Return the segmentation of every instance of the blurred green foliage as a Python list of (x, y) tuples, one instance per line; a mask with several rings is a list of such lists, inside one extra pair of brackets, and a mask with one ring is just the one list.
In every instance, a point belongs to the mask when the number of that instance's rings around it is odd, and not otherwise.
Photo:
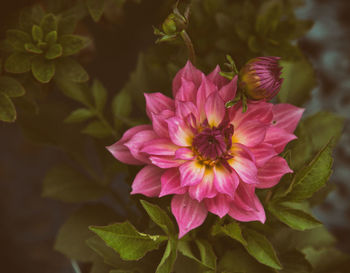
[[(332, 166), (332, 150), (342, 132), (343, 119), (330, 113), (322, 112), (306, 118), (300, 124), (296, 132), (299, 139), (289, 144), (284, 155), (294, 172), (283, 177), (281, 184), (270, 190), (261, 190), (259, 194), (267, 211), (267, 224), (239, 223), (228, 217), (220, 219), (211, 215), (203, 226), (178, 241), (175, 220), (168, 207), (169, 199), (165, 198), (154, 201), (159, 205), (124, 197), (113, 187), (113, 183), (129, 185), (139, 168), (119, 164), (104, 148), (121, 136), (128, 127), (146, 123), (144, 92), (158, 91), (171, 95), (171, 80), (189, 57), (179, 27), (172, 14), (175, 1), (161, 1), (150, 16), (164, 17), (155, 28), (162, 29), (163, 43), (150, 46), (139, 52), (134, 52), (137, 62), (124, 86), (116, 93), (106, 89), (102, 82), (90, 76), (82, 65), (85, 55), (94, 55), (94, 39), (86, 29), (94, 22), (113, 25), (125, 6), (136, 1), (116, 0), (87, 0), (67, 1), (43, 0), (41, 4), (22, 9), (18, 22), (8, 26), (0, 48), (0, 121), (11, 122), (17, 120), (27, 137), (38, 142), (56, 146), (65, 152), (72, 160), (52, 168), (44, 178), (42, 196), (65, 202), (82, 204), (62, 226), (56, 238), (55, 249), (72, 259), (92, 265), (90, 273), (143, 272), (169, 273), (174, 272), (238, 272), (251, 273), (264, 272), (297, 273), (347, 272), (349, 257), (335, 249), (335, 240), (319, 221), (312, 216), (311, 206), (324, 200), (326, 194), (316, 194), (321, 188), (326, 189)], [(190, 7), (185, 29), (192, 41), (197, 58), (196, 66), (208, 74), (217, 64), (224, 64), (226, 55), (232, 56), (238, 69), (254, 56), (282, 56), (284, 82), (278, 101), (304, 106), (316, 81), (313, 68), (298, 46), (298, 40), (313, 26), (311, 21), (297, 19), (295, 9), (303, 4), (301, 0), (194, 0), (179, 1), (178, 10), (185, 14), (189, 3)], [(123, 214), (114, 209), (111, 203), (124, 209)], [(144, 23), (137, 18), (133, 18), (140, 26)], [(153, 5), (147, 1), (143, 1), (142, 5)], [(127, 216), (128, 222), (121, 222)], [(142, 33), (129, 33), (136, 36)]]

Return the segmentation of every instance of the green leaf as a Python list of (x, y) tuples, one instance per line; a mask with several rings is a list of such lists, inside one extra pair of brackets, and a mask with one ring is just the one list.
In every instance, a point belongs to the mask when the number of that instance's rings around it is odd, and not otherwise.
[(48, 33), (45, 37), (45, 42), (49, 43), (47, 44), (52, 44), (56, 43), (57, 39), (57, 31), (52, 31)]
[(48, 61), (43, 58), (44, 57), (39, 56), (35, 58), (34, 58), (32, 62), (32, 73), (33, 75), (39, 82), (44, 83), (48, 83), (53, 77), (55, 73), (55, 65), (52, 61)]
[(63, 121), (66, 123), (74, 123), (86, 121), (88, 119), (95, 116), (95, 113), (90, 110), (91, 109), (84, 108), (80, 108), (75, 110)]
[(57, 20), (55, 15), (51, 13), (50, 13), (46, 15), (41, 19), (40, 26), (44, 34), (45, 35), (51, 32), (52, 31), (57, 31)]
[(305, 255), (307, 260), (309, 261), (313, 268), (313, 272), (322, 273), (335, 272), (333, 273), (340, 272), (344, 272), (344, 273), (348, 271), (348, 265), (344, 271), (338, 271), (337, 268), (339, 266), (344, 262), (349, 260), (349, 256), (347, 254), (343, 253), (334, 247), (316, 249), (312, 247), (308, 247), (302, 251)]
[(190, 242), (186, 241), (179, 241), (178, 244), (178, 251), (179, 251), (185, 256), (195, 261), (206, 268), (209, 269), (215, 270), (216, 266), (216, 257), (211, 245), (207, 242), (202, 240), (196, 240), (195, 242), (200, 253), (200, 258), (196, 257), (191, 248)]
[(80, 132), (89, 135), (96, 138), (105, 138), (111, 136), (111, 132), (110, 131), (104, 124), (99, 121), (94, 121), (90, 123)]
[(249, 254), (253, 256), (255, 259), (261, 263), (271, 267), (275, 269), (282, 269), (280, 262), (273, 247), (266, 237), (262, 234), (255, 231), (251, 229), (244, 229), (244, 237), (246, 238), (247, 244), (245, 247)]
[(105, 263), (113, 267), (114, 268), (121, 268), (130, 270), (134, 269), (138, 271), (141, 271), (141, 266), (142, 266), (139, 262), (125, 261), (121, 259), (119, 254), (112, 249), (111, 247), (107, 246), (103, 240), (99, 237), (96, 235), (86, 240), (86, 244), (96, 253), (101, 257), (102, 257)]
[(286, 197), (287, 200), (293, 200), (295, 201), (302, 200), (312, 197), (313, 193), (317, 191), (325, 185), (329, 178), (332, 172), (332, 167), (333, 161), (330, 147), (330, 143), (328, 143), (314, 158), (309, 164), (296, 173), (291, 183), (290, 189), (287, 191), (290, 192)]
[(58, 80), (56, 82), (59, 87), (59, 88), (63, 93), (66, 96), (76, 101), (81, 103), (86, 106), (90, 107), (90, 102), (88, 98), (89, 93), (88, 95), (89, 88), (84, 84), (80, 84), (63, 80), (64, 81)]
[(269, 33), (271, 33), (275, 31), (280, 21), (282, 13), (282, 7), (281, 2), (273, 0), (269, 0), (271, 1), (264, 1), (260, 8), (256, 21), (255, 29), (262, 37), (266, 36)]
[(31, 42), (31, 38), (29, 34), (23, 31), (15, 29), (11, 29), (6, 31), (6, 39), (13, 48), (14, 49), (17, 51), (24, 51), (24, 47), (25, 43), (29, 43)]
[[(309, 117), (302, 122), (307, 130), (308, 135), (311, 139), (311, 144), (314, 151), (318, 151), (324, 147), (330, 140), (332, 137), (331, 148), (336, 144), (340, 137), (342, 133), (344, 126), (344, 118), (341, 117), (335, 114), (330, 112), (326, 112), (322, 111), (317, 113), (314, 115)], [(322, 132), (322, 134), (315, 134), (315, 132)]]
[(268, 207), (271, 213), (275, 215), (278, 219), (290, 227), (294, 229), (303, 231), (305, 230), (312, 229), (316, 227), (318, 227), (323, 224), (321, 223), (311, 215), (305, 211), (288, 207), (282, 204), (276, 204), (272, 203)]
[(212, 235), (216, 235), (222, 233), (239, 242), (244, 245), (247, 245), (247, 243), (242, 234), (242, 231), (239, 224), (237, 222), (233, 222), (222, 226), (218, 223), (215, 224), (212, 229)]
[(38, 54), (42, 54), (43, 52), (44, 51), (32, 43), (26, 43), (25, 46), (24, 45), (26, 51), (31, 53)]
[(19, 21), (20, 28), (28, 32), (31, 32), (33, 24), (39, 24), (41, 20), (45, 14), (45, 12), (40, 4), (36, 4), (31, 7), (22, 9), (20, 14)]
[(119, 117), (128, 117), (132, 110), (132, 100), (131, 95), (127, 92), (123, 90), (117, 94), (113, 99), (112, 104), (112, 111), (114, 115), (114, 117), (118, 118)]
[(174, 263), (175, 263), (177, 256), (177, 241), (172, 239), (169, 239), (164, 254), (156, 270), (156, 273), (168, 273), (173, 272)]
[(85, 201), (96, 200), (106, 194), (106, 189), (97, 182), (92, 180), (78, 172), (66, 166), (57, 166), (52, 169), (47, 173), (43, 182), (42, 196), (47, 197), (65, 202), (76, 203), (84, 202)]
[(1, 121), (10, 122), (14, 122), (16, 119), (16, 111), (14, 106), (10, 98), (6, 95), (2, 93), (0, 93), (0, 119)]
[(101, 82), (96, 79), (94, 79), (92, 87), (92, 92), (94, 99), (96, 107), (96, 108), (98, 111), (102, 111), (106, 103), (107, 97), (107, 91), (104, 87)]
[(54, 249), (60, 252), (70, 258), (83, 262), (91, 262), (96, 254), (86, 245), (86, 240), (94, 235), (89, 229), (89, 225), (104, 225), (114, 221), (119, 221), (114, 211), (110, 208), (101, 204), (88, 204), (90, 205), (85, 205), (73, 213), (62, 226), (58, 232), (54, 246)]
[(280, 91), (278, 94), (278, 98), (280, 102), (289, 103), (299, 106), (306, 102), (310, 97), (311, 91), (316, 83), (313, 68), (309, 62), (305, 60), (293, 62), (285, 61), (280, 61), (280, 64), (283, 68), (282, 73), (282, 77), (284, 80)]
[(94, 21), (97, 22), (99, 21), (102, 15), (104, 10), (105, 0), (86, 0), (86, 4), (88, 8), (90, 14)]
[(311, 273), (312, 271), (312, 267), (308, 261), (306, 259), (304, 254), (298, 251), (295, 250), (284, 253), (281, 257), (281, 261), (283, 266), (283, 269), (278, 273)]
[(59, 41), (63, 48), (63, 56), (68, 56), (73, 55), (77, 53), (88, 45), (90, 41), (88, 38), (81, 36), (68, 34), (66, 35), (62, 35), (59, 40)]
[(50, 60), (55, 59), (61, 56), (62, 56), (62, 46), (59, 44), (52, 44), (49, 48), (45, 55), (46, 59)]
[(7, 72), (14, 73), (18, 74), (23, 73), (30, 71), (31, 67), (31, 57), (29, 54), (23, 53), (13, 53), (13, 54), (9, 56), (6, 60), (5, 65), (5, 69)]
[(5, 76), (0, 76), (0, 91), (9, 97), (19, 97), (24, 95), (25, 94), (25, 90), (21, 83), (19, 82), (15, 79), (11, 77)]
[(88, 81), (89, 77), (89, 76), (86, 71), (78, 62), (71, 58), (60, 58), (56, 60), (55, 61), (57, 73), (57, 77), (62, 81), (71, 81), (75, 82), (80, 83)]
[(171, 220), (165, 211), (163, 210), (158, 206), (150, 203), (144, 200), (140, 200), (141, 203), (145, 210), (152, 220), (154, 222), (160, 227), (162, 228), (164, 232), (168, 235), (173, 235), (175, 234), (175, 230), (173, 222)]
[(202, 263), (208, 267), (215, 270), (216, 272), (216, 262), (217, 258), (211, 244), (208, 242), (204, 240), (199, 240), (199, 239), (195, 241), (199, 250), (201, 258)]
[(251, 256), (245, 251), (241, 248), (235, 248), (235, 249), (227, 251), (223, 254), (219, 261), (218, 268), (218, 272), (227, 273), (276, 273), (276, 271), (258, 262)]
[(32, 36), (33, 40), (37, 42), (42, 41), (44, 37), (43, 38), (44, 34), (43, 36), (43, 31), (40, 26), (36, 25), (33, 25), (32, 30)]
[(119, 253), (122, 259), (127, 260), (138, 260), (144, 256), (148, 252), (157, 249), (162, 241), (168, 240), (165, 236), (155, 235), (151, 235), (138, 232), (134, 226), (128, 222), (124, 222), (122, 223), (118, 223), (106, 226), (93, 226), (89, 228), (103, 239), (109, 247), (113, 248), (117, 252)]

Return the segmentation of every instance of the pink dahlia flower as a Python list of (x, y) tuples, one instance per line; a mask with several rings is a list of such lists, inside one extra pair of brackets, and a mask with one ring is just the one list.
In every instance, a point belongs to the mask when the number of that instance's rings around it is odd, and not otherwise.
[(252, 59), (241, 69), (240, 74), (240, 83), (244, 89), (246, 93), (250, 99), (259, 100), (263, 99), (268, 100), (272, 99), (279, 91), (283, 81), (280, 77), (282, 68), (278, 62), (280, 58), (271, 56), (272, 57), (260, 57)]
[(171, 208), (179, 227), (179, 238), (202, 224), (207, 216), (208, 211), (222, 217), (227, 214), (238, 221), (265, 221), (265, 211), (255, 192), (255, 188), (270, 188), (277, 184), (284, 174), (292, 172), (283, 158), (279, 156), (287, 143), (296, 138), (293, 133), (303, 113), (303, 109), (287, 104), (274, 105), (266, 102), (248, 102), (248, 112), (243, 113), (240, 104), (226, 110), (225, 103), (235, 97), (237, 83), (237, 77), (229, 81), (219, 75), (220, 70), (218, 66), (207, 77), (189, 62), (179, 71), (173, 81), (173, 99), (158, 93), (145, 94), (147, 114), (152, 121), (152, 125), (142, 125), (129, 129), (119, 141), (107, 148), (117, 159), (128, 164), (145, 165), (136, 176), (132, 186), (132, 194), (142, 194), (149, 197), (160, 197), (173, 194)]

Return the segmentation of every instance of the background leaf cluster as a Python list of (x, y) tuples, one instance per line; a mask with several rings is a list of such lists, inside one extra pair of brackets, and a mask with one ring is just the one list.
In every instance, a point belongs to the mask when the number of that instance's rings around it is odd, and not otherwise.
[[(165, 43), (150, 46), (137, 53), (137, 62), (127, 81), (119, 90), (110, 90), (98, 79), (90, 77), (82, 64), (87, 57), (94, 54), (95, 39), (84, 27), (94, 24), (117, 24), (124, 7), (136, 1), (107, 0), (61, 1), (46, 0), (43, 5), (35, 5), (21, 11), (18, 21), (9, 25), (1, 44), (0, 95), (0, 120), (10, 122), (17, 120), (27, 137), (35, 141), (55, 146), (70, 158), (48, 171), (43, 182), (42, 196), (75, 205), (76, 209), (61, 227), (57, 235), (54, 248), (81, 265), (89, 265), (90, 273), (145, 272), (207, 272), (265, 272), (296, 273), (347, 272), (349, 257), (335, 248), (335, 239), (312, 214), (312, 207), (322, 202), (332, 186), (328, 183), (333, 162), (332, 151), (342, 133), (343, 119), (331, 113), (321, 112), (304, 118), (296, 130), (298, 140), (289, 144), (283, 154), (295, 174), (287, 174), (275, 188), (257, 192), (267, 212), (267, 224), (239, 223), (226, 216), (221, 220), (211, 214), (202, 226), (179, 240), (176, 223), (169, 209), (169, 197), (153, 200), (141, 200), (137, 197), (129, 197), (130, 184), (138, 168), (119, 164), (104, 148), (120, 137), (126, 128), (147, 122), (143, 92), (160, 91), (170, 96), (172, 78), (187, 60), (187, 51), (180, 36)], [(297, 45), (299, 40), (312, 26), (312, 22), (298, 19), (294, 13), (301, 1), (291, 0), (275, 0), (263, 1), (194, 0), (179, 2), (181, 12), (190, 1), (191, 13), (187, 30), (193, 42), (197, 56), (197, 67), (208, 73), (217, 65), (224, 63), (226, 54), (232, 55), (239, 69), (251, 57), (274, 55), (282, 57), (283, 75), (285, 80), (277, 101), (302, 106), (307, 102), (316, 83), (314, 69)], [(172, 10), (173, 1), (162, 1), (151, 16), (159, 17), (158, 28)]]

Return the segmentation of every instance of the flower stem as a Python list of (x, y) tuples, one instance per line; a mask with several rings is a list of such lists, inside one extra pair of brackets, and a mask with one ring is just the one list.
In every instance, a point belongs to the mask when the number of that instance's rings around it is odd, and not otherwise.
[(186, 46), (188, 50), (189, 60), (193, 63), (191, 64), (195, 64), (195, 52), (193, 44), (189, 36), (185, 30), (182, 30), (180, 33), (181, 36), (184, 41)]

